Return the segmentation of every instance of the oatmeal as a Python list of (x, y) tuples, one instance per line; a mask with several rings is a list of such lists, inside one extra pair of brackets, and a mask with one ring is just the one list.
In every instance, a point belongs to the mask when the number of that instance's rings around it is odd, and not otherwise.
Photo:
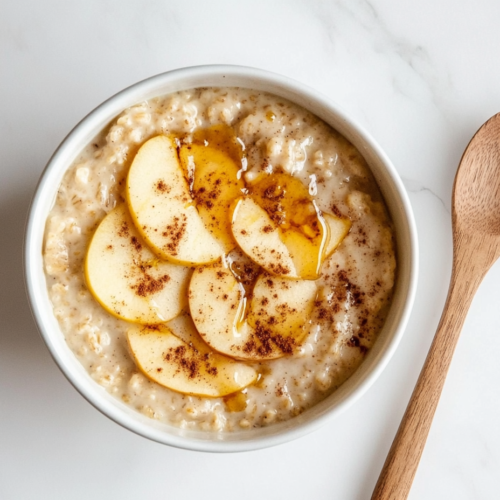
[[(290, 419), (323, 400), (353, 374), (371, 348), (383, 325), (392, 297), (396, 268), (393, 227), (375, 180), (362, 156), (347, 140), (309, 112), (281, 98), (266, 93), (236, 88), (206, 88), (181, 92), (143, 102), (124, 111), (67, 169), (45, 229), (44, 262), (50, 298), (66, 341), (92, 378), (117, 398), (151, 418), (188, 429), (227, 431), (258, 427)], [(155, 173), (149, 159), (161, 151), (171, 174)]]

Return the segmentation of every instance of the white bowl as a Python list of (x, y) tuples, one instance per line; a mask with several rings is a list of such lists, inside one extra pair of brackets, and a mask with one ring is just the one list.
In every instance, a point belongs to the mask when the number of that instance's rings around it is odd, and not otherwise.
[[(41, 177), (32, 202), (25, 235), (25, 279), (33, 314), (42, 336), (55, 361), (68, 379), (83, 396), (100, 411), (119, 424), (141, 435), (161, 443), (187, 449), (216, 452), (245, 451), (276, 445), (304, 435), (326, 423), (348, 407), (364, 393), (384, 369), (402, 337), (414, 299), (418, 266), (417, 236), (412, 211), (404, 187), (393, 165), (368, 133), (335, 104), (315, 90), (282, 76), (248, 67), (213, 65), (185, 68), (161, 74), (135, 84), (110, 98), (85, 117), (65, 138), (48, 163)], [(377, 341), (358, 370), (335, 392), (325, 400), (293, 419), (264, 428), (230, 433), (210, 433), (184, 430), (152, 420), (122, 403), (107, 392), (90, 377), (68, 346), (52, 311), (43, 268), (42, 249), (46, 219), (54, 203), (63, 175), (79, 153), (98, 133), (126, 108), (141, 101), (182, 90), (209, 86), (236, 86), (269, 92), (290, 100), (314, 113), (352, 142), (362, 154), (370, 166), (384, 197), (395, 225), (397, 244), (398, 270), (394, 298), (384, 327)]]

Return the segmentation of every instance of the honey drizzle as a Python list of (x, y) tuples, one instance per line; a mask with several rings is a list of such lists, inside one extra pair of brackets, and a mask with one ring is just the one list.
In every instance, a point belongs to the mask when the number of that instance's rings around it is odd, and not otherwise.
[(249, 192), (254, 201), (266, 211), (273, 222), (282, 230), (281, 239), (289, 249), (298, 270), (298, 274), (305, 279), (318, 279), (325, 252), (330, 236), (329, 229), (315, 200), (300, 180), (291, 175), (283, 173), (274, 173), (272, 174), (261, 174), (251, 186)]
[(223, 400), (227, 411), (232, 412), (239, 412), (243, 411), (247, 408), (248, 402), (247, 389), (236, 392), (224, 397)]

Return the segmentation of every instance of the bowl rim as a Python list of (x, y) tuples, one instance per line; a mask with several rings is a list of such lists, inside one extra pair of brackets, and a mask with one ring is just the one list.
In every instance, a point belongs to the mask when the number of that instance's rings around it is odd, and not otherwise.
[[(337, 104), (321, 93), (308, 86), (287, 77), (271, 72), (251, 67), (232, 65), (202, 65), (171, 70), (140, 81), (124, 89), (110, 97), (84, 117), (66, 136), (50, 158), (39, 179), (29, 209), (26, 223), (23, 254), (24, 281), (31, 310), (40, 334), (56, 364), (75, 389), (99, 411), (123, 427), (152, 440), (175, 447), (197, 451), (220, 452), (250, 451), (277, 445), (303, 436), (317, 429), (349, 407), (363, 395), (386, 367), (401, 339), (408, 321), (415, 297), (418, 273), (418, 245), (415, 221), (407, 193), (395, 168), (387, 156), (369, 133)], [(45, 292), (41, 287), (41, 282), (35, 278), (40, 271), (39, 265), (42, 258), (42, 249), (39, 243), (44, 238), (46, 217), (40, 222), (41, 207), (47, 192), (55, 189), (54, 200), (58, 190), (49, 185), (53, 180), (50, 175), (63, 158), (72, 152), (74, 158), (82, 149), (75, 150), (72, 143), (81, 141), (92, 125), (106, 117), (108, 123), (126, 108), (145, 99), (145, 95), (153, 93), (160, 88), (165, 89), (155, 94), (159, 96), (175, 92), (175, 85), (182, 81), (204, 80), (223, 80), (227, 77), (248, 80), (249, 84), (246, 88), (252, 88), (251, 81), (257, 86), (269, 84), (283, 89), (332, 113), (350, 130), (356, 133), (369, 151), (379, 159), (390, 181), (407, 230), (407, 282), (404, 288), (405, 298), (387, 345), (372, 364), (372, 368), (357, 385), (337, 404), (311, 418), (300, 421), (299, 417), (288, 420), (286, 425), (275, 424), (269, 427), (269, 435), (239, 440), (202, 439), (185, 435), (168, 433), (149, 422), (138, 421), (135, 410), (127, 411), (122, 404), (93, 381), (85, 383), (85, 375), (90, 380), (90, 375), (76, 372), (81, 371), (74, 362), (80, 363), (76, 357), (70, 361), (57, 345), (55, 335), (63, 335), (61, 331), (53, 331), (47, 324), (47, 316), (54, 316), (52, 310), (48, 311), (42, 306), (41, 295), (48, 294), (43, 265), (41, 271), (45, 285)], [(177, 88), (181, 90), (203, 86), (225, 86), (208, 84)], [(96, 384), (102, 391), (95, 390), (92, 384)], [(165, 91), (170, 86), (174, 89)], [(70, 166), (69, 162), (63, 172)], [(286, 97), (293, 102), (294, 98)]]

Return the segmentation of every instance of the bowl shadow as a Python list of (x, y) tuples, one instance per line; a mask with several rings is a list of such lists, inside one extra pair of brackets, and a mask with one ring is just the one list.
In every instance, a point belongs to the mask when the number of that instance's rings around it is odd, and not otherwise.
[(1, 389), (12, 389), (13, 385), (21, 385), (25, 386), (24, 382), (32, 384), (34, 380), (38, 380), (37, 385), (48, 377), (53, 377), (56, 371), (48, 351), (39, 334), (32, 316), (25, 288), (23, 273), (23, 244), (25, 223), (34, 189), (30, 185), (20, 189), (14, 189), (4, 194), (0, 199), (0, 233), (2, 237), (0, 247), (1, 279), (0, 298), (0, 370), (4, 387)]

